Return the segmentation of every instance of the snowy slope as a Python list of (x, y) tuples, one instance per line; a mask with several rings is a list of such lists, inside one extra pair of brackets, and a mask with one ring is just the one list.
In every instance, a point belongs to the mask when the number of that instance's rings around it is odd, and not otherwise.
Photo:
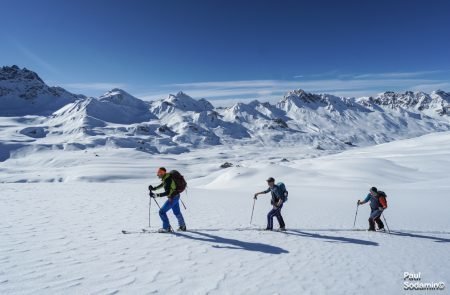
[[(403, 294), (403, 272), (422, 272), (423, 282), (443, 281), (449, 284), (450, 242), (449, 192), (450, 188), (450, 133), (446, 132), (364, 148), (356, 148), (339, 154), (310, 158), (321, 151), (286, 147), (282, 149), (214, 147), (173, 156), (161, 156), (124, 149), (99, 149), (80, 151), (42, 151), (39, 158), (19, 157), (6, 161), (1, 168), (4, 180), (39, 180), (60, 177), (66, 183), (44, 183), (0, 184), (0, 227), (3, 234), (0, 240), (0, 294), (110, 294), (119, 292), (129, 294), (155, 293), (174, 294)], [(161, 165), (182, 170), (189, 182), (188, 193), (182, 195), (188, 209), (183, 211), (190, 232), (173, 235), (155, 234), (121, 234), (122, 229), (137, 231), (148, 226), (148, 207), (147, 184), (157, 184), (155, 170)], [(364, 197), (373, 184), (387, 192), (389, 207), (385, 214), (392, 234), (351, 231), (357, 200)], [(286, 233), (255, 231), (265, 225), (265, 216), (269, 208), (269, 195), (260, 196), (256, 202), (253, 224), (249, 224), (254, 192), (265, 189), (265, 180), (269, 175), (286, 184), (291, 195), (283, 210), (288, 229)], [(356, 228), (366, 229), (369, 209), (366, 205), (359, 208)], [(161, 226), (154, 202), (151, 208), (151, 227), (155, 229)], [(226, 160), (236, 165), (225, 170), (218, 166)], [(169, 213), (172, 224), (176, 226), (173, 214)]]

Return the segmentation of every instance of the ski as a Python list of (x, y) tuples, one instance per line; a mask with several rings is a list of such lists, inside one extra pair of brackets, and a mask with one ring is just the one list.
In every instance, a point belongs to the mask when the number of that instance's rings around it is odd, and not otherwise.
[(122, 232), (121, 230), (122, 234), (139, 234), (143, 232), (141, 231), (136, 231), (122, 230)]
[(390, 233), (388, 231), (384, 230), (363, 230), (367, 232), (380, 233)]
[(158, 231), (156, 230), (147, 229), (143, 228), (142, 231), (142, 233), (158, 233)]
[(131, 230), (133, 231), (127, 230), (122, 230), (122, 233), (125, 234), (137, 234), (152, 233), (156, 233), (159, 231), (145, 229), (141, 229), (141, 231)]
[(255, 231), (270, 232), (285, 232), (289, 230), (284, 230), (284, 231), (279, 229), (275, 229), (269, 230), (265, 228), (252, 228), (248, 229), (235, 229), (235, 231), (253, 231), (251, 230)]
[(168, 232), (160, 232), (157, 230), (155, 230), (143, 228), (139, 231), (133, 230), (121, 230), (122, 234), (138, 234), (155, 233), (176, 233), (176, 232), (172, 230)]
[(168, 233), (175, 233), (175, 232), (172, 228), (170, 231), (166, 232), (161, 232), (158, 230), (152, 230), (144, 228), (142, 229), (142, 233), (163, 233), (161, 234)]

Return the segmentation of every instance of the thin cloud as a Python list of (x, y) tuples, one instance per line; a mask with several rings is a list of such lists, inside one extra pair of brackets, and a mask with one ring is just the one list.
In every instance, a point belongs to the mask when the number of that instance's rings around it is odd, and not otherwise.
[(438, 83), (426, 84), (418, 85), (411, 88), (410, 90), (414, 91), (418, 91), (429, 92), (434, 91), (440, 89), (445, 90), (449, 90), (450, 88), (450, 82), (441, 82), (443, 83)]
[(328, 92), (340, 90), (342, 91), (367, 90), (373, 93), (373, 90), (383, 90), (403, 88), (407, 89), (416, 85), (437, 83), (443, 81), (438, 81), (430, 79), (357, 79), (351, 80), (331, 79), (326, 79), (322, 80), (287, 81), (281, 80), (259, 80), (212, 82), (189, 83), (183, 84), (175, 84), (167, 89), (178, 89), (190, 93), (206, 97), (218, 97), (242, 95), (254, 95), (263, 96), (269, 94), (289, 91), (295, 89), (302, 89), (313, 92)]
[(32, 61), (41, 67), (54, 74), (59, 74), (59, 72), (55, 67), (45, 60), (27, 48), (22, 45), (18, 43), (14, 44), (20, 52)]
[(405, 72), (396, 72), (378, 73), (374, 73), (362, 74), (353, 76), (354, 79), (375, 79), (379, 78), (383, 79), (388, 78), (406, 78), (421, 77), (429, 75), (437, 74), (445, 72), (445, 71), (440, 70), (437, 70), (433, 71), (427, 71)]
[[(238, 81), (219, 81), (203, 82), (187, 83), (183, 83), (171, 84), (163, 85), (163, 87), (182, 87), (199, 88), (203, 88), (207, 87), (210, 88), (214, 87), (221, 88), (229, 88), (227, 87), (237, 88), (260, 87), (275, 86), (279, 84), (281, 80), (242, 80)], [(292, 83), (299, 83), (294, 81), (289, 81)]]
[(62, 87), (67, 88), (79, 90), (94, 90), (107, 91), (115, 88), (119, 88), (121, 89), (126, 88), (127, 85), (122, 83), (114, 83), (102, 82), (99, 82), (95, 83), (73, 83), (63, 84)]
[(368, 96), (387, 91), (396, 91), (400, 92), (409, 90), (429, 92), (433, 90), (450, 88), (450, 84), (447, 80), (434, 78), (432, 75), (446, 72), (445, 70), (435, 71), (398, 72), (363, 74), (337, 74), (334, 78), (286, 80), (252, 80), (220, 81), (168, 84), (143, 94), (140, 97), (151, 100), (158, 99), (165, 96), (169, 93), (175, 93), (182, 91), (195, 98), (205, 98), (211, 100), (211, 102), (218, 101), (222, 104), (227, 100), (234, 101), (238, 101), (258, 99), (262, 101), (280, 99), (286, 92), (296, 89), (302, 89), (309, 92), (318, 93), (325, 93), (334, 95), (355, 97)]
[(336, 76), (340, 73), (339, 72), (338, 70), (333, 70), (329, 71), (321, 73), (314, 74), (308, 75), (308, 77), (315, 78), (325, 77)]

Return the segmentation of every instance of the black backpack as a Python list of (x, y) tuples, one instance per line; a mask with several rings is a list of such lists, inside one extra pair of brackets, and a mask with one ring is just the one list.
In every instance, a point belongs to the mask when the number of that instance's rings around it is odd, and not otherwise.
[(187, 187), (187, 183), (184, 177), (176, 170), (173, 170), (169, 172), (176, 185), (176, 192), (177, 194), (181, 194), (186, 188)]
[(287, 202), (288, 198), (288, 192), (284, 183), (280, 182), (278, 183), (277, 184), (277, 185), (280, 189), (282, 191), (282, 195), (281, 196), (277, 196), (281, 198), (283, 202)]

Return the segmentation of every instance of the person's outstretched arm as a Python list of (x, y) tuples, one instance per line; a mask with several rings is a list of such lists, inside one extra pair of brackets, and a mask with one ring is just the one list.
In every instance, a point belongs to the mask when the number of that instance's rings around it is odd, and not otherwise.
[(366, 203), (371, 199), (371, 195), (369, 193), (363, 201), (359, 200), (358, 200), (357, 204), (360, 205), (362, 205)]
[(149, 190), (156, 190), (160, 189), (163, 185), (164, 184), (162, 181), (162, 183), (155, 187), (154, 188), (151, 184), (149, 187)]
[(267, 190), (260, 192), (255, 193), (254, 198), (255, 199), (257, 199), (257, 196), (261, 194), (265, 194), (269, 192), (270, 192), (270, 188), (267, 189)]

